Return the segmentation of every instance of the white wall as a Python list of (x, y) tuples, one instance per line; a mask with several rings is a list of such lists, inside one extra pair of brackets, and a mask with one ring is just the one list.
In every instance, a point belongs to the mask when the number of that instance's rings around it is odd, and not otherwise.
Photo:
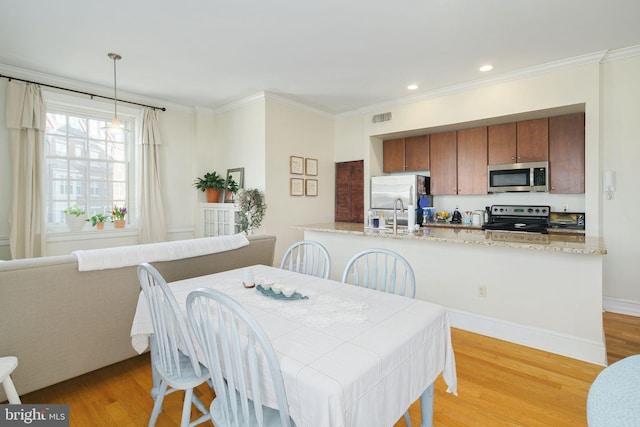
[[(303, 232), (290, 226), (316, 222), (332, 222), (334, 217), (335, 172), (334, 159), (334, 122), (333, 118), (300, 106), (275, 96), (268, 96), (266, 107), (267, 150), (264, 162), (267, 166), (266, 197), (268, 207), (265, 228), (266, 232), (277, 236), (275, 263), (279, 264), (285, 250), (293, 243), (303, 238)], [(318, 159), (318, 176), (290, 175), (289, 161), (291, 155), (306, 158)], [(290, 179), (293, 177), (318, 180), (318, 196), (290, 196)]]
[(9, 205), (11, 198), (10, 178), (11, 174), (11, 167), (9, 159), (8, 130), (6, 127), (6, 95), (7, 79), (0, 79), (0, 259), (10, 259), (11, 257), (8, 238), (9, 234), (9, 225), (8, 221), (9, 209)]
[(631, 312), (640, 315), (638, 308), (640, 304), (639, 267), (640, 253), (638, 219), (640, 204), (638, 185), (640, 181), (640, 56), (635, 57), (612, 62), (607, 62), (603, 65), (602, 130), (602, 152), (601, 165), (602, 170), (611, 170), (616, 172), (616, 190), (611, 200), (604, 198), (602, 202), (603, 232), (608, 251), (604, 265), (604, 295), (614, 300), (610, 304), (632, 302)]

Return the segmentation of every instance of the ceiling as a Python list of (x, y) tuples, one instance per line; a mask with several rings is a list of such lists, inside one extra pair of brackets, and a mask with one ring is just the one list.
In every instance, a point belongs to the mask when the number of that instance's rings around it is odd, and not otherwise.
[[(338, 114), (412, 95), (472, 81), (491, 78), (538, 65), (594, 53), (640, 45), (640, 0), (385, 0), (226, 0), (111, 0), (107, 2), (80, 0), (0, 0), (0, 64), (107, 87), (113, 86), (113, 64), (106, 53), (117, 52), (124, 58), (118, 62), (118, 90), (184, 105), (213, 108), (265, 91), (296, 100), (330, 113)], [(488, 74), (477, 69), (487, 62), (495, 66)], [(416, 92), (406, 89), (411, 82), (419, 86)]]

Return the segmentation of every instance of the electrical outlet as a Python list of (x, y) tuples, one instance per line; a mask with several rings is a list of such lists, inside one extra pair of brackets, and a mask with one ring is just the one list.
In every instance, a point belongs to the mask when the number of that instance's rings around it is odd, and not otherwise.
[(569, 205), (567, 204), (565, 204), (563, 208), (564, 212), (568, 212), (569, 210)]
[(485, 298), (487, 297), (487, 287), (482, 285), (479, 285), (478, 288), (478, 297)]

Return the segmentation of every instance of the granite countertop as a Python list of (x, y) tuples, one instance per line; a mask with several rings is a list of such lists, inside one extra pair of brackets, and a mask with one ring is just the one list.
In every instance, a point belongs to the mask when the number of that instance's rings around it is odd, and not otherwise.
[(484, 231), (480, 228), (462, 224), (430, 224), (426, 227), (421, 227), (418, 231), (408, 232), (407, 227), (399, 227), (396, 235), (390, 226), (384, 229), (373, 229), (366, 227), (361, 223), (353, 223), (335, 222), (333, 223), (324, 223), (300, 225), (294, 227), (305, 230), (371, 236), (396, 239), (406, 239), (445, 242), (451, 243), (520, 248), (534, 250), (594, 255), (605, 255), (607, 252), (603, 238), (585, 236), (580, 233), (543, 234), (499, 231)]

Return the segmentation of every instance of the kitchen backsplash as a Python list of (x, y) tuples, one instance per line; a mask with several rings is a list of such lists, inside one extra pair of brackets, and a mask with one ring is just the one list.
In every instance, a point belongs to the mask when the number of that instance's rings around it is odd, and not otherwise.
[(564, 211), (566, 206), (568, 212), (585, 212), (585, 205), (584, 194), (564, 194), (536, 193), (503, 193), (499, 194), (479, 195), (471, 196), (433, 196), (433, 206), (439, 210), (453, 211), (456, 207), (462, 212), (482, 209), (486, 206), (497, 205), (497, 204), (508, 205), (522, 204), (523, 205), (546, 205), (550, 206), (552, 211), (560, 212)]

